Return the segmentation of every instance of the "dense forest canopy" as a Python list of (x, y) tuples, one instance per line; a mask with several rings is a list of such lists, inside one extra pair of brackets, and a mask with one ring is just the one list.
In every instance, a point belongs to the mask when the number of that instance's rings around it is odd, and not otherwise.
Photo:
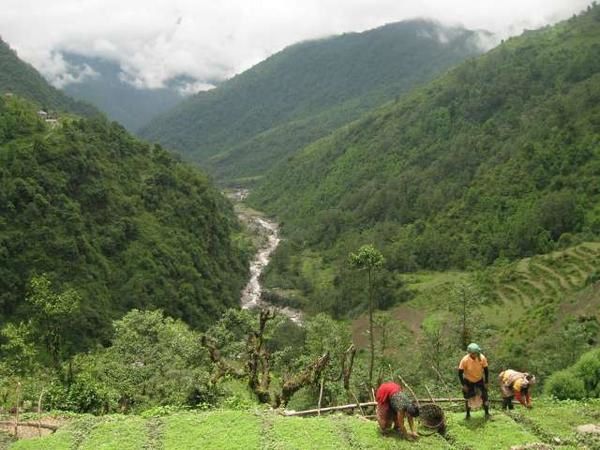
[(206, 166), (222, 181), (250, 182), (249, 177), (259, 177), (274, 164), (308, 144), (391, 98), (402, 95), (417, 84), (425, 82), (465, 58), (481, 53), (478, 33), (459, 28), (450, 28), (422, 19), (391, 24), (362, 33), (351, 33), (319, 40), (300, 43), (287, 48), (210, 91), (200, 93), (179, 105), (170, 112), (157, 118), (141, 131), (142, 136), (179, 151), (189, 158)]
[(289, 254), (316, 248), (338, 272), (349, 252), (362, 243), (374, 243), (385, 252), (387, 271), (463, 268), (475, 264), (489, 265), (499, 258), (515, 258), (547, 252), (559, 245), (572, 243), (575, 236), (599, 237), (600, 226), (600, 8), (596, 6), (553, 27), (546, 27), (506, 41), (484, 56), (466, 62), (403, 99), (392, 102), (304, 149), (268, 174), (249, 198), (252, 204), (279, 217), (291, 242), (281, 248), (280, 261), (289, 261)]
[(31, 304), (23, 300), (31, 294), (30, 279), (44, 275), (51, 283), (50, 291), (59, 292), (73, 288), (81, 298), (79, 312), (69, 319), (76, 333), (67, 339), (79, 347), (89, 338), (106, 338), (111, 321), (133, 308), (161, 308), (171, 316), (181, 318), (194, 327), (207, 326), (226, 309), (237, 305), (246, 272), (246, 257), (236, 236), (240, 231), (230, 204), (215, 188), (206, 175), (179, 161), (162, 148), (144, 143), (131, 136), (119, 125), (100, 118), (87, 120), (68, 116), (59, 116), (57, 124), (47, 123), (36, 114), (37, 107), (15, 96), (3, 96), (0, 102), (0, 320), (16, 320), (31, 316)]

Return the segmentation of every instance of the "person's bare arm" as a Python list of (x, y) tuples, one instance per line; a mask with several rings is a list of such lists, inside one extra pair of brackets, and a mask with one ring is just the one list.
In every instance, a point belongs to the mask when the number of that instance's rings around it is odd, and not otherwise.
[(401, 411), (397, 413), (397, 424), (399, 429), (401, 433), (404, 437), (408, 437), (408, 434), (405, 426), (404, 421), (406, 414), (404, 411)]
[(408, 415), (408, 421), (411, 432), (410, 434), (414, 437), (416, 438), (417, 436), (415, 424), (414, 419), (412, 416)]

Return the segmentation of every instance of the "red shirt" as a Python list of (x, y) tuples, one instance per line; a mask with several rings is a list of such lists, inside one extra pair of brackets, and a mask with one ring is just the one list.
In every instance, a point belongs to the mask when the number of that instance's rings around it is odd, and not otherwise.
[(401, 391), (402, 391), (402, 387), (396, 383), (392, 382), (388, 382), (381, 384), (378, 388), (376, 392), (376, 400), (379, 405), (382, 405), (388, 401), (389, 397)]

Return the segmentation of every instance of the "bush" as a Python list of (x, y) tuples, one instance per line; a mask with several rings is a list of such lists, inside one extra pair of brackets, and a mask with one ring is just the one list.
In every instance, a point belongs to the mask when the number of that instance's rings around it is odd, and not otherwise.
[(578, 379), (582, 380), (585, 390), (587, 398), (600, 398), (600, 348), (599, 348), (583, 354), (574, 366), (574, 371)]
[(567, 369), (553, 374), (549, 378), (545, 388), (546, 393), (560, 399), (600, 398), (600, 347), (583, 354), (575, 364)]
[(570, 399), (574, 399), (578, 400), (587, 397), (583, 380), (576, 377), (572, 371), (573, 370), (567, 370), (559, 371), (550, 376), (545, 386), (545, 393), (556, 398), (561, 400)]
[(86, 412), (98, 414), (105, 413), (114, 408), (117, 402), (118, 398), (117, 394), (106, 389), (106, 387), (92, 379), (88, 374), (81, 374), (76, 377), (73, 383), (68, 386), (57, 383), (52, 384), (48, 392), (47, 400), (49, 408), (53, 409), (77, 412), (81, 413)]

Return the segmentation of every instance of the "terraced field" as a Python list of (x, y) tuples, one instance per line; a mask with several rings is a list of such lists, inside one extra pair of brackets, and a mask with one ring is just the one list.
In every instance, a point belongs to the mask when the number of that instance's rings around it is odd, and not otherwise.
[[(487, 282), (487, 303), (480, 309), (488, 324), (498, 329), (507, 327), (514, 328), (513, 334), (523, 331), (518, 329), (524, 316), (537, 318), (537, 323), (541, 326), (558, 327), (562, 321), (556, 319), (565, 318), (572, 314), (596, 315), (600, 321), (600, 294), (596, 292), (591, 295), (581, 295), (589, 280), (600, 275), (600, 242), (587, 242), (567, 249), (525, 259), (500, 267), (489, 267), (484, 274)], [(418, 333), (424, 318), (431, 314), (447, 311), (447, 301), (453, 284), (468, 280), (471, 274), (467, 272), (443, 272), (407, 274), (403, 280), (415, 294), (415, 298), (391, 311), (392, 317), (405, 324), (407, 328)], [(366, 317), (361, 317), (353, 323), (353, 336), (355, 343), (367, 345), (363, 335), (367, 325)]]
[(465, 421), (461, 412), (447, 412), (448, 434), (444, 437), (437, 434), (421, 436), (417, 442), (408, 442), (396, 436), (383, 436), (378, 432), (376, 422), (357, 416), (339, 415), (305, 418), (281, 416), (271, 411), (261, 410), (238, 411), (222, 410), (207, 412), (182, 412), (160, 417), (147, 418), (115, 415), (100, 417), (83, 416), (74, 419), (51, 436), (18, 441), (10, 446), (11, 450), (51, 449), (56, 450), (88, 449), (92, 450), (105, 449), (125, 450), (144, 449), (372, 449), (456, 449), (465, 450), (508, 449), (514, 446), (538, 443), (547, 445), (534, 448), (579, 449), (594, 448), (595, 442), (576, 432), (577, 425), (596, 423), (600, 420), (600, 403), (537, 402), (533, 410), (517, 410), (511, 415), (495, 412), (493, 421), (484, 421), (479, 412), (469, 421)]
[(583, 289), (591, 277), (600, 275), (600, 243), (588, 242), (565, 250), (521, 260), (505, 269), (497, 276), (490, 277), (493, 281), (491, 303), (485, 308), (486, 316), (490, 318), (493, 325), (496, 317), (496, 325), (503, 325), (502, 321), (506, 321), (506, 313), (510, 313), (509, 320), (517, 322), (525, 315), (546, 319), (545, 325), (551, 326), (556, 324), (557, 315), (576, 311), (594, 313), (600, 318), (600, 295), (584, 301), (576, 299), (576, 294)]

